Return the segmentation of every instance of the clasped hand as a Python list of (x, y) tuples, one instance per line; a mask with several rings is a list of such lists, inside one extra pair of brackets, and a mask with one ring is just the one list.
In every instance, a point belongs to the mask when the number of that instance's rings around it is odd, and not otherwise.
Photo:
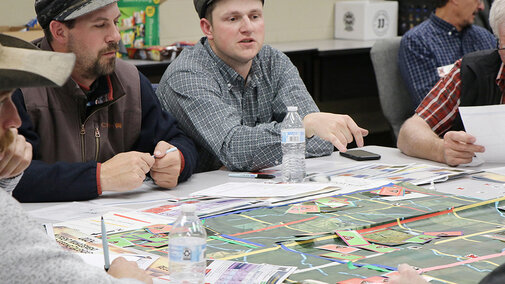
[(102, 164), (100, 174), (100, 179), (102, 191), (118, 191), (122, 192), (131, 190), (142, 185), (147, 173), (150, 172), (153, 179), (158, 186), (166, 188), (171, 188), (177, 185), (179, 175), (181, 167), (181, 157), (179, 151), (176, 151), (165, 154), (167, 150), (173, 146), (164, 141), (160, 141), (155, 148), (154, 155), (134, 151), (121, 153), (108, 160)]

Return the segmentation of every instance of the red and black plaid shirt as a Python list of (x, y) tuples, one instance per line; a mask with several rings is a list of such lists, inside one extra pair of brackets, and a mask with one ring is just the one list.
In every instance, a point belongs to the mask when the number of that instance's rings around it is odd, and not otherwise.
[[(460, 102), (461, 88), (461, 77), (460, 75), (461, 59), (455, 62), (455, 65), (445, 77), (441, 78), (428, 94), (421, 102), (415, 111), (421, 118), (425, 120), (432, 129), (437, 135), (441, 136), (450, 129), (457, 115)], [(496, 83), (502, 91), (505, 90), (505, 65), (502, 63), (501, 67), (496, 79)], [(505, 104), (504, 96), (502, 95), (501, 103)]]

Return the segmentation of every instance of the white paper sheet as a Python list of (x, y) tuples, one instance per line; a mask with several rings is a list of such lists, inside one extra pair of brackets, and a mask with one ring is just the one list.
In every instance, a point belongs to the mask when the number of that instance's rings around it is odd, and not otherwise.
[(91, 203), (110, 206), (114, 205), (115, 206), (131, 204), (152, 202), (157, 201), (169, 200), (173, 200), (177, 199), (174, 195), (170, 194), (170, 190), (166, 189), (162, 189), (151, 183), (144, 183), (143, 185), (131, 191), (123, 192), (105, 192), (99, 197), (90, 201)]
[(484, 153), (476, 153), (476, 155), (487, 162), (505, 162), (505, 105), (491, 105), (489, 106), (467, 107), (459, 107), (459, 110), (466, 132), (476, 137), (476, 144), (484, 146), (486, 150)]
[[(149, 254), (150, 255), (144, 254), (110, 254), (109, 257), (111, 264), (114, 259), (119, 257), (123, 257), (129, 261), (135, 261), (140, 268), (145, 270), (160, 257), (155, 255)], [(96, 267), (103, 268), (104, 266), (104, 258), (103, 254), (87, 254), (77, 253), (85, 262), (91, 265)]]
[(53, 222), (53, 223), (67, 221), (77, 219), (83, 219), (87, 218), (98, 217), (112, 211), (117, 212), (127, 212), (132, 210), (115, 207), (107, 207), (88, 203), (76, 202), (71, 202), (47, 207), (30, 211), (28, 213), (33, 217), (40, 220), (41, 219)]
[[(334, 187), (334, 185), (328, 184), (309, 183), (289, 184), (253, 183), (241, 183), (231, 182), (212, 187), (192, 193), (192, 196), (202, 196), (225, 197), (250, 198), (259, 197), (282, 197), (293, 196), (311, 193), (322, 190), (328, 187)], [(329, 191), (336, 190), (330, 188)]]
[(501, 175), (505, 175), (505, 167), (497, 167), (493, 168), (489, 168), (484, 171), (489, 172)]
[(213, 284), (216, 283), (248, 283), (252, 284), (269, 283), (275, 284), (277, 283), (281, 283), (291, 274), (297, 269), (293, 266), (281, 266), (266, 264), (259, 264), (238, 262), (219, 260), (212, 260), (209, 266), (207, 266), (207, 270), (205, 278), (205, 283)]
[[(110, 212), (103, 215), (107, 229), (107, 234), (111, 234), (119, 232), (131, 230), (157, 224), (165, 224), (172, 223), (175, 219), (166, 218), (166, 217), (138, 213), (138, 212), (131, 211), (129, 212)], [(100, 216), (96, 216), (96, 217), (74, 220), (67, 221), (56, 224), (53, 226), (62, 226), (75, 229), (85, 234), (93, 236), (97, 236), (101, 235), (101, 227)]]

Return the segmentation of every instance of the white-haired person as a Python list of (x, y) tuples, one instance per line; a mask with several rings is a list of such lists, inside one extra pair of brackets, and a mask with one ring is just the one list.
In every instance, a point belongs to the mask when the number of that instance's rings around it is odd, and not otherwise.
[(21, 125), (21, 120), (11, 98), (14, 89), (24, 87), (61, 86), (66, 82), (74, 66), (75, 56), (70, 53), (57, 53), (37, 50), (36, 47), (27, 42), (0, 33), (0, 196), (0, 251), (3, 255), (0, 259), (0, 278), (2, 283), (152, 283), (151, 277), (134, 262), (127, 261), (123, 258), (117, 258), (111, 265), (108, 271), (86, 264), (79, 256), (66, 251), (47, 236), (41, 225), (29, 217), (16, 200), (11, 196), (11, 192), (31, 162), (32, 156), (32, 148), (22, 135), (18, 134), (16, 128)]

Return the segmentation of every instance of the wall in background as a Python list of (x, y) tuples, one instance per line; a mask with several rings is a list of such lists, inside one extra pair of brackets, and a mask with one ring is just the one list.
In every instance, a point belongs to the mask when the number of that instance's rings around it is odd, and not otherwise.
[[(333, 37), (333, 25), (334, 17), (333, 6), (336, 0), (266, 0), (264, 13), (266, 24), (266, 43), (278, 42), (305, 40), (329, 39)], [(197, 41), (202, 35), (199, 25), (199, 20), (194, 9), (193, 0), (167, 0), (160, 7), (160, 36), (161, 44), (168, 44), (178, 41)], [(0, 5), (0, 26), (7, 25), (22, 25), (35, 17), (34, 0), (1, 0)]]
[(35, 13), (34, 6), (35, 0), (14, 0), (16, 1), (8, 0), (0, 1), (0, 26), (17, 26), (26, 24), (30, 19), (35, 18)]

